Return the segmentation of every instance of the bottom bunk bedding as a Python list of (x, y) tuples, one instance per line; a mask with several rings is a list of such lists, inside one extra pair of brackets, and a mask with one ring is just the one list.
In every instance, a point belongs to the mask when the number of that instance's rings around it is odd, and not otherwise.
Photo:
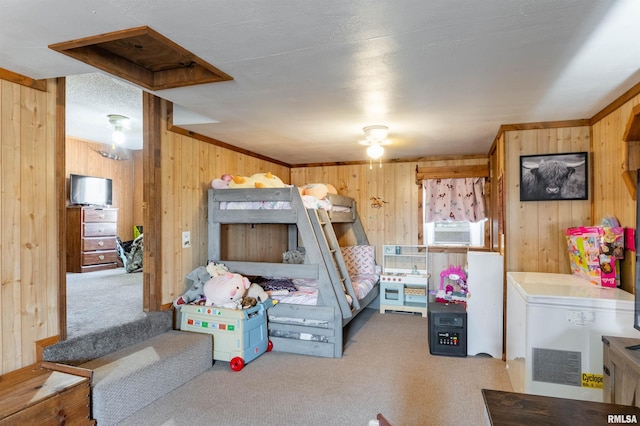
[[(297, 279), (279, 278), (260, 277), (250, 280), (262, 286), (272, 299), (278, 300), (279, 303), (285, 303), (303, 305), (317, 305), (318, 297), (318, 292), (317, 281), (310, 279)], [(379, 279), (379, 275), (373, 274), (361, 274), (350, 277), (358, 300), (364, 299), (375, 286)], [(351, 296), (346, 294), (346, 298), (351, 306), (353, 302)]]

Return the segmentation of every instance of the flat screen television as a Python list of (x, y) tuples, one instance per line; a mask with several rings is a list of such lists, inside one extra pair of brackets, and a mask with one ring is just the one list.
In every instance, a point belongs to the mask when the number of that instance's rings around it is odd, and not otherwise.
[(112, 204), (112, 180), (107, 178), (70, 174), (69, 185), (69, 189), (70, 205), (109, 206)]

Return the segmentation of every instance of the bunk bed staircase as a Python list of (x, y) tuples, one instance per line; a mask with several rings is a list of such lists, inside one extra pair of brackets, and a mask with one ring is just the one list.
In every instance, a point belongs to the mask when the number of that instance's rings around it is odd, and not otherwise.
[[(256, 189), (237, 189), (209, 190), (209, 231), (208, 256), (210, 261), (224, 263), (231, 271), (250, 276), (258, 275), (317, 279), (319, 291), (317, 306), (280, 303), (268, 310), (270, 340), (274, 343), (272, 350), (325, 357), (341, 357), (343, 349), (343, 327), (373, 300), (378, 294), (377, 285), (365, 301), (359, 301), (350, 279), (332, 223), (336, 221), (350, 224), (358, 244), (369, 245), (353, 199), (337, 196), (341, 203), (349, 203), (352, 211), (334, 213), (342, 218), (331, 218), (333, 212), (305, 208), (297, 188), (279, 188), (274, 190)], [(305, 253), (304, 264), (228, 261), (221, 258), (221, 224), (288, 224), (288, 250), (298, 250), (298, 235)], [(291, 202), (291, 208), (286, 210), (225, 210), (220, 204), (235, 201)], [(295, 339), (280, 336), (292, 333), (300, 337)], [(351, 305), (345, 296), (350, 295)]]

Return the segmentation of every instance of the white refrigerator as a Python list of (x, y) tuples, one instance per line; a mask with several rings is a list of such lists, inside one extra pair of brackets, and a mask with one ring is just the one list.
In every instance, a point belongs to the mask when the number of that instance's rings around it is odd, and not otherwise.
[(507, 308), (506, 365), (511, 384), (515, 392), (599, 402), (603, 402), (603, 335), (612, 336), (640, 337), (640, 333), (634, 329), (634, 296), (622, 290), (593, 285), (586, 280), (573, 275), (527, 272), (507, 272)]
[(503, 258), (500, 253), (492, 252), (468, 251), (467, 256), (467, 283), (468, 287), (467, 310), (467, 354), (472, 356), (476, 355), (487, 354), (495, 358), (502, 359), (503, 349), (503, 289), (504, 285)]

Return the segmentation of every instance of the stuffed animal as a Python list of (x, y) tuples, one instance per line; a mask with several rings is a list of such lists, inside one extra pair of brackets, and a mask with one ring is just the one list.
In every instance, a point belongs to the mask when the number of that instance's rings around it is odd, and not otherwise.
[(257, 301), (262, 302), (266, 301), (269, 297), (269, 296), (262, 286), (254, 283), (249, 286), (249, 287), (245, 295), (245, 298), (249, 297), (257, 299)]
[(311, 183), (299, 187), (300, 194), (303, 196), (307, 195), (314, 197), (318, 199), (324, 199), (329, 193), (333, 194), (337, 194), (337, 191), (334, 186), (330, 184), (320, 183)]
[(204, 296), (203, 288), (206, 281), (211, 278), (211, 276), (204, 266), (203, 268), (202, 266), (195, 269), (186, 275), (186, 279), (192, 282), (192, 283), (188, 290), (183, 294), (175, 299), (174, 298), (173, 304), (175, 308), (180, 308), (180, 306), (190, 303), (197, 302)]
[(278, 177), (274, 175), (269, 172), (265, 173), (258, 173), (251, 176), (255, 181), (255, 188), (280, 188), (285, 187), (284, 182)]
[(201, 266), (188, 273), (185, 278), (192, 282), (190, 288), (182, 295), (173, 300), (173, 304), (176, 309), (185, 304), (196, 303), (202, 299), (204, 295), (204, 286), (207, 281), (213, 277), (221, 275), (228, 272), (228, 268), (222, 264), (212, 262), (207, 265), (206, 268)]
[(229, 188), (274, 188), (285, 187), (285, 185), (280, 178), (268, 172), (266, 173), (258, 173), (249, 177), (243, 176), (233, 176), (231, 181), (229, 183)]
[(206, 267), (207, 272), (210, 274), (210, 277), (215, 277), (217, 276), (226, 274), (228, 272), (228, 268), (223, 264), (219, 263), (211, 262)]
[(232, 180), (232, 176), (228, 174), (224, 174), (219, 178), (213, 179), (211, 183), (212, 188), (217, 189), (225, 189), (229, 188), (229, 184)]
[(240, 309), (242, 299), (250, 285), (249, 279), (239, 274), (229, 272), (209, 279), (204, 285), (204, 294), (206, 298), (205, 306), (214, 306), (233, 309)]
[(244, 309), (248, 309), (253, 307), (257, 305), (258, 302), (256, 298), (252, 297), (244, 296), (241, 303), (241, 308)]

